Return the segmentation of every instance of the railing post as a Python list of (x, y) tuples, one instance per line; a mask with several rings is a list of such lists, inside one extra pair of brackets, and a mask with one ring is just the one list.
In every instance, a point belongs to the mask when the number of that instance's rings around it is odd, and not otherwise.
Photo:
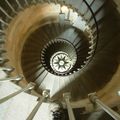
[(18, 81), (22, 80), (23, 77), (21, 76), (15, 76), (17, 77), (6, 78), (0, 79), (0, 82), (4, 82), (13, 81)]
[(103, 103), (104, 102), (100, 101), (96, 95), (96, 93), (92, 93), (88, 95), (91, 102), (98, 105), (99, 106), (107, 113), (114, 119), (116, 120), (120, 120), (120, 115), (116, 112), (114, 111)]
[(0, 104), (5, 102), (10, 99), (23, 92), (33, 89), (35, 86), (35, 84), (31, 82), (32, 83), (30, 83), (24, 88), (20, 90), (9, 95), (1, 99), (0, 100)]
[(9, 60), (5, 58), (1, 58), (0, 56), (0, 64), (2, 65), (9, 61)]
[(42, 97), (40, 98), (38, 98), (38, 103), (37, 104), (30, 114), (26, 120), (33, 120), (33, 119), (41, 105), (49, 96), (49, 92), (51, 91), (47, 90), (44, 90), (42, 94)]
[(19, 8), (22, 9), (23, 9), (23, 8), (20, 3), (19, 0), (16, 0), (16, 2)]
[(27, 0), (24, 0), (26, 5), (28, 6), (29, 4)]
[(66, 103), (69, 117), (69, 120), (75, 120), (75, 118), (72, 108), (70, 104), (71, 94), (69, 93), (64, 93), (63, 96)]
[(0, 22), (3, 24), (8, 26), (8, 23), (3, 20), (0, 18)]
[(17, 13), (14, 8), (10, 3), (8, 0), (5, 0), (5, 1), (12, 11), (16, 14)]
[(8, 73), (13, 71), (15, 69), (13, 68), (9, 66), (10, 67), (0, 67), (0, 71), (8, 72)]
[(6, 16), (7, 17), (11, 20), (12, 18), (0, 5), (0, 11), (4, 13)]

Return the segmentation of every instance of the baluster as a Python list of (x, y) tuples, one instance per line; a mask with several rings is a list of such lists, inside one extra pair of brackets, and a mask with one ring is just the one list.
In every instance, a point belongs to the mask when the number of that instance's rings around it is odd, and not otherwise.
[(0, 44), (4, 44), (6, 42), (2, 39), (0, 39)]
[(32, 83), (30, 83), (24, 88), (20, 90), (9, 95), (1, 99), (0, 100), (0, 104), (5, 102), (19, 94), (26, 91), (31, 90), (35, 87), (35, 84), (31, 82)]
[(29, 4), (27, 0), (24, 0), (27, 6), (29, 6)]
[(63, 96), (66, 103), (69, 117), (69, 120), (75, 120), (75, 117), (70, 103), (71, 95), (70, 93), (64, 93)]
[(11, 20), (12, 18), (0, 5), (0, 11), (4, 13), (7, 18)]
[(17, 13), (13, 7), (8, 0), (5, 0), (5, 1), (13, 12), (16, 14), (17, 14)]
[(33, 119), (41, 105), (49, 96), (49, 92), (51, 91), (47, 90), (44, 90), (41, 98), (38, 99), (38, 103), (37, 104), (30, 114), (26, 120), (33, 120)]
[[(15, 76), (17, 77), (13, 77), (0, 79), (0, 83), (1, 82), (14, 81), (19, 81), (23, 79), (23, 77), (21, 76)], [(6, 71), (7, 70), (8, 71), (9, 70), (10, 72), (10, 69), (4, 69)], [(3, 70), (3, 68), (0, 68), (0, 71), (2, 69)]]
[(4, 21), (0, 18), (0, 22), (5, 25), (8, 26), (8, 23)]
[(0, 28), (0, 33), (5, 34), (4, 30), (1, 30)]
[(6, 72), (12, 72), (14, 69), (15, 68), (9, 67), (0, 67), (0, 70)]
[(4, 64), (10, 60), (0, 57), (0, 64)]
[(2, 48), (0, 48), (0, 54), (7, 53), (5, 52), (7, 51)]
[(33, 3), (36, 4), (36, 0), (33, 0)]
[(23, 9), (23, 8), (20, 3), (19, 0), (16, 0), (16, 2), (19, 8), (22, 9)]
[(95, 104), (99, 106), (107, 113), (114, 119), (116, 120), (120, 120), (120, 115), (107, 106), (101, 101), (99, 99), (96, 95), (96, 93), (92, 93), (88, 95), (90, 100), (93, 104)]

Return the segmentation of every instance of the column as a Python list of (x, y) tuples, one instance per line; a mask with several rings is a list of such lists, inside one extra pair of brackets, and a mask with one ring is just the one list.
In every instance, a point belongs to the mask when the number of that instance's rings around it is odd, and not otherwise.
[(66, 103), (69, 117), (69, 120), (75, 120), (74, 114), (70, 103), (71, 95), (70, 93), (64, 93), (63, 96)]
[(31, 82), (32, 83), (30, 83), (24, 88), (20, 90), (9, 95), (1, 99), (0, 100), (0, 104), (5, 102), (10, 99), (23, 92), (33, 89), (35, 86), (35, 84)]
[(38, 103), (37, 104), (30, 114), (26, 120), (33, 120), (34, 117), (39, 109), (41, 105), (49, 96), (50, 91), (48, 90), (44, 90), (41, 98), (38, 98)]
[(99, 106), (107, 113), (114, 119), (116, 120), (120, 120), (120, 115), (116, 112), (114, 111), (103, 103), (104, 102), (100, 101), (96, 95), (96, 93), (92, 93), (88, 95), (91, 102), (98, 105)]

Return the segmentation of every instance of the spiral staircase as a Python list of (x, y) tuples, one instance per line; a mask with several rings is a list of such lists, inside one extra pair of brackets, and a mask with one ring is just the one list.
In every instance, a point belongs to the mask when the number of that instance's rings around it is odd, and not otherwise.
[[(53, 103), (60, 102), (65, 109), (70, 105), (76, 109), (82, 109), (82, 114), (86, 114), (91, 112), (95, 110), (95, 109), (88, 97), (88, 94), (91, 93), (96, 92), (99, 98), (111, 108), (116, 107), (120, 104), (120, 98), (118, 94), (116, 94), (120, 91), (119, 72), (119, 44), (120, 46), (119, 37), (120, 24), (119, 21), (119, 14), (116, 8), (114, 1), (102, 0), (1, 0), (0, 7), (0, 66), (1, 64), (0, 70), (6, 72), (6, 78), (1, 78), (0, 82), (7, 82), (9, 81), (16, 85), (21, 87), (21, 90), (0, 99), (0, 104), (2, 104), (11, 98), (14, 97), (22, 92), (38, 97), (38, 106), (35, 106), (32, 113), (28, 116), (27, 120), (32, 120), (40, 106), (42, 102), (49, 103)], [(53, 112), (54, 120), (62, 119), (61, 117), (62, 111), (57, 110)], [(68, 99), (71, 95), (71, 100), (69, 101)], [(81, 118), (75, 118), (79, 120)], [(69, 118), (65, 118), (66, 120)]]

